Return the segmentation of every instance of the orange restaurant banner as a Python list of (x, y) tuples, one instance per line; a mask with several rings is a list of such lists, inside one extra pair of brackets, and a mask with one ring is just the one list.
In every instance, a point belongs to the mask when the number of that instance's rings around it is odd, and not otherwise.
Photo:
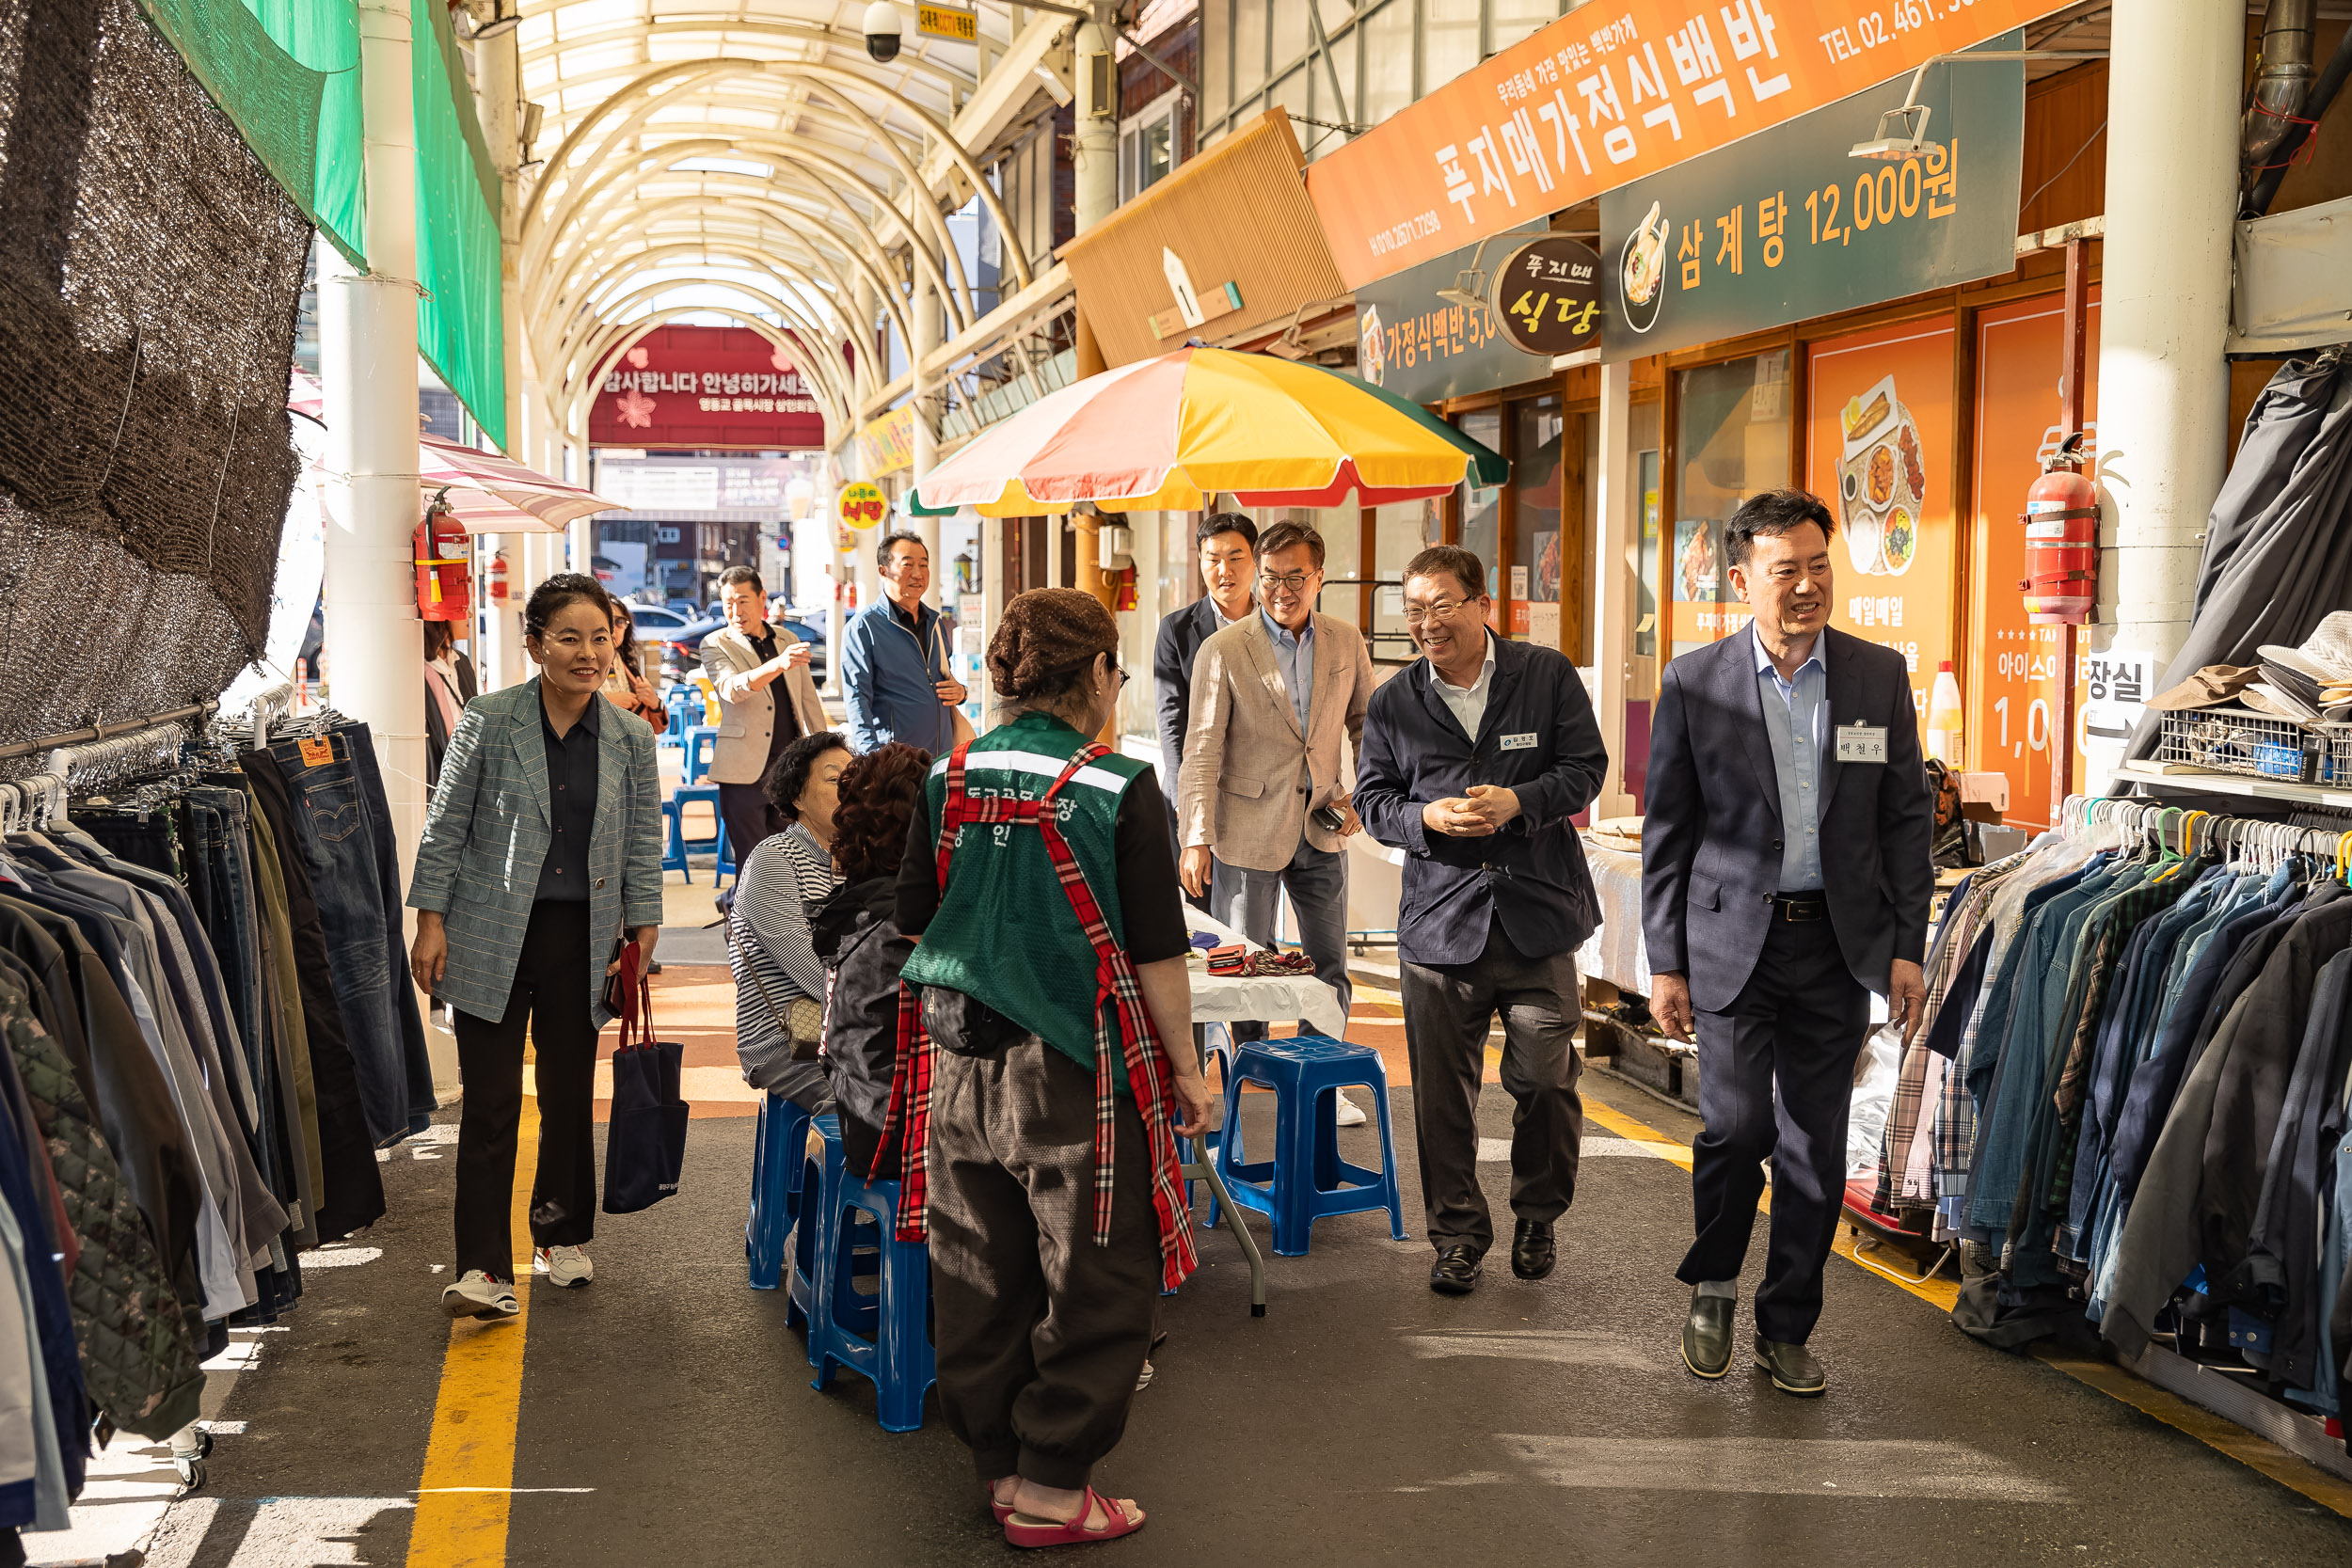
[[(1979, 402), (1975, 421), (1972, 651), (1961, 672), (1966, 729), (1963, 751), (1971, 768), (2006, 773), (2010, 784), (2010, 824), (2047, 825), (2060, 627), (2029, 626), (2019, 583), (2025, 576), (2024, 508), (2026, 492), (2059, 444), (2062, 301), (2053, 294), (1987, 309), (1976, 316)], [(2072, 777), (2079, 789), (2090, 765), (2079, 744), (2091, 693), (2083, 668), (2090, 660), (2090, 638), (2078, 637), (2076, 760)], [(2095, 430), (2098, 308), (2095, 293), (2090, 310), (2086, 420)]]
[(1831, 548), (1835, 576), (1832, 625), (1905, 655), (1921, 724), (1939, 660), (1959, 658), (1954, 647), (1955, 583), (1960, 579), (1954, 440), (1954, 328), (1948, 320), (1909, 323), (1812, 344), (1807, 359), (1806, 488), (1823, 499), (1838, 520), (1838, 536)]
[(1305, 171), (1309, 190), (1343, 281), (1351, 289), (1578, 203), (1875, 86), (1938, 55), (1976, 46), (2057, 8), (2052, 0), (1593, 0), (1405, 109)]

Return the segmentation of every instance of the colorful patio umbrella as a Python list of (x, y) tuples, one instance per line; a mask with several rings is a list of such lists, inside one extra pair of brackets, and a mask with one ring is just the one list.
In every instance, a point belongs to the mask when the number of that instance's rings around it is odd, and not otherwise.
[(1364, 506), (1442, 496), (1468, 477), (1482, 486), (1502, 483), (1507, 466), (1498, 454), (1407, 401), (1339, 372), (1261, 354), (1192, 347), (1111, 370), (1059, 389), (976, 438), (914, 486), (908, 505), (917, 515), (939, 515), (968, 506), (993, 517), (1065, 512), (1085, 501), (1107, 512), (1199, 509), (1209, 493), (1232, 493), (1241, 505), (1333, 506), (1354, 490)]
[(620, 509), (623, 504), (601, 497), (583, 487), (549, 477), (511, 460), (432, 436), (420, 437), (420, 486), (428, 498), (445, 489), (454, 517), (469, 532), (561, 532), (571, 520), (601, 511)]

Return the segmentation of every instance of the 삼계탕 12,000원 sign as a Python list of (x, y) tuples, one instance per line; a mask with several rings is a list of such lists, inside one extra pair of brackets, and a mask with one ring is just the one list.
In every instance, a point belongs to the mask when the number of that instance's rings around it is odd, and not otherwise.
[(1352, 288), (1497, 234), (1849, 96), (1935, 57), (1980, 43), (2055, 8), (2051, 0), (1592, 0), (1415, 103), (1307, 170), (1307, 184), (1344, 282)]

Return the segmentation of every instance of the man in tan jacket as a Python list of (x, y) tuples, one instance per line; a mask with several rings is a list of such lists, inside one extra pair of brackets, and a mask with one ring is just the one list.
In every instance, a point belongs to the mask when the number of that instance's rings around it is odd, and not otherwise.
[(1345, 839), (1360, 829), (1344, 775), (1360, 742), (1365, 713), (1375, 684), (1368, 648), (1357, 628), (1315, 611), (1327, 549), (1311, 527), (1286, 521), (1270, 528), (1260, 540), (1259, 610), (1207, 638), (1197, 657), (1178, 796), (1183, 882), (1196, 896), (1209, 886), (1212, 857), (1228, 868), (1230, 882), (1210, 913), (1258, 943), (1274, 942), (1278, 894), (1288, 891), (1305, 952), (1345, 1009), (1352, 991), (1345, 962), (1346, 891)]
[(758, 843), (785, 825), (766, 798), (763, 785), (770, 765), (794, 738), (829, 728), (809, 668), (811, 649), (787, 628), (768, 623), (763, 582), (754, 569), (737, 565), (721, 575), (722, 604), (728, 625), (706, 637), (699, 649), (704, 670), (719, 700), (721, 716), (709, 778), (720, 789), (720, 812), (738, 873)]

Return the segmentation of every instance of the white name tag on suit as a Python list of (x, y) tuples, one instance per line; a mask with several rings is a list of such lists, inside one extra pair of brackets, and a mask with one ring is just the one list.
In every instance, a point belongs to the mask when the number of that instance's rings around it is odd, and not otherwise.
[(1884, 764), (1887, 760), (1887, 726), (1857, 723), (1836, 726), (1836, 760), (1840, 764)]
[(1530, 750), (1537, 748), (1538, 734), (1531, 732), (1519, 734), (1508, 734), (1499, 736), (1499, 749), (1502, 751)]

